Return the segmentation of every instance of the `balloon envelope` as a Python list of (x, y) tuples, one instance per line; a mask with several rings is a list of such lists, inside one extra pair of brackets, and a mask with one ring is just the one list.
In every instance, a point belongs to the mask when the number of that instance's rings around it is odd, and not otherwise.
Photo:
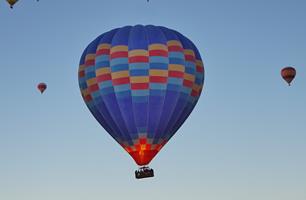
[(45, 83), (39, 83), (37, 86), (38, 90), (42, 93), (46, 90), (47, 86)]
[(80, 60), (79, 73), (79, 85), (83, 98), (89, 109), (96, 119), (105, 129), (133, 158), (138, 165), (147, 165), (182, 125), (192, 111), (198, 100), (202, 90), (204, 79), (204, 66), (197, 48), (190, 40), (178, 32), (164, 27), (149, 25), (137, 25), (114, 29), (99, 36), (86, 47)]
[(10, 5), (11, 8), (13, 8), (13, 5), (19, 0), (6, 0)]
[(296, 76), (296, 72), (295, 68), (291, 67), (286, 67), (281, 70), (281, 74), (282, 78), (289, 84), (289, 87), (292, 81), (295, 77)]

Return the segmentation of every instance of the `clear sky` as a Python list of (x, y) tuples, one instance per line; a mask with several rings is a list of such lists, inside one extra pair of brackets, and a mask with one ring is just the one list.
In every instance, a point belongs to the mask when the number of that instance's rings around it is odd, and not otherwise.
[[(306, 200), (306, 16), (306, 0), (259, 0), (255, 1), (235, 0), (152, 0), (148, 3), (144, 0), (39, 0), (20, 0), (12, 10), (1, 0), (0, 5), (0, 67), (1, 71), (0, 88), (0, 200), (64, 200), (139, 199), (154, 200), (158, 199), (261, 200)], [(134, 171), (137, 167), (131, 158), (104, 130), (91, 115), (80, 95), (77, 75), (79, 59), (83, 50), (96, 36), (113, 28), (138, 24), (151, 24), (165, 26), (179, 31), (192, 40), (200, 51), (205, 64), (206, 75), (204, 91), (193, 113), (177, 133), (150, 164), (155, 171), (155, 178), (140, 180), (134, 179)], [(290, 88), (280, 77), (281, 67), (291, 65), (297, 69), (297, 76)], [(41, 96), (35, 87), (41, 80), (48, 84), (48, 90)]]

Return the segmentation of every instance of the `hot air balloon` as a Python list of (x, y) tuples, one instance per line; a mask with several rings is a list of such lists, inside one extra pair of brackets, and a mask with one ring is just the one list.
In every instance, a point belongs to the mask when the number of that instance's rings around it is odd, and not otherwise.
[(38, 90), (42, 93), (41, 94), (46, 90), (47, 86), (45, 83), (39, 83), (37, 86)]
[(78, 75), (81, 94), (87, 106), (96, 119), (104, 128), (130, 155), (140, 167), (135, 173), (136, 178), (154, 177), (154, 171), (147, 166), (150, 162), (181, 126), (190, 114), (198, 101), (203, 87), (204, 77), (204, 66), (199, 52), (196, 47), (188, 38), (176, 31), (165, 27), (149, 25), (136, 25), (114, 29), (99, 36), (88, 45), (81, 56)]
[(286, 67), (281, 70), (281, 75), (282, 77), (288, 84), (290, 86), (293, 79), (295, 78), (296, 72), (295, 68), (291, 67)]
[(10, 4), (10, 8), (13, 8), (14, 4), (18, 2), (18, 0), (5, 0)]
[[(14, 4), (18, 2), (18, 0), (5, 0), (10, 4), (10, 8), (13, 8)], [(40, 0), (36, 0), (37, 2)]]

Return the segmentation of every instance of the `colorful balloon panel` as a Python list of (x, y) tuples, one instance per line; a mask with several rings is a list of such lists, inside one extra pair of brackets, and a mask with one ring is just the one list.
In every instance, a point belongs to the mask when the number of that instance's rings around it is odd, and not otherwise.
[(196, 104), (202, 91), (204, 79), (204, 66), (199, 52), (194, 44), (187, 38), (176, 31), (164, 27), (149, 25), (145, 26), (137, 25), (114, 29), (101, 35), (91, 42), (84, 51), (80, 61), (79, 72), (79, 85), (84, 100), (89, 109), (96, 119), (105, 129), (133, 158), (138, 165), (147, 165), (186, 120)]

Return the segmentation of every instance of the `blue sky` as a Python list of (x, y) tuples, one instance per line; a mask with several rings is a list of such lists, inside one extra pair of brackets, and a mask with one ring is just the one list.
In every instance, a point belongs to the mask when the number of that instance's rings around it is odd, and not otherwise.
[[(11, 11), (4, 0), (0, 2), (0, 67), (1, 71), (0, 136), (0, 199), (11, 200), (37, 200), (120, 199), (161, 199), (258, 200), (305, 200), (306, 196), (306, 106), (306, 67), (306, 25), (306, 2), (302, 0), (267, 1), (217, 0), (152, 0), (148, 3), (144, 0), (113, 0), (69, 1), (51, 0), (30, 1), (20, 0)], [(129, 156), (104, 130), (91, 115), (80, 95), (77, 77), (78, 63), (83, 50), (96, 36), (113, 28), (136, 24), (151, 24), (165, 26), (179, 31), (192, 40), (198, 48), (205, 63), (206, 77), (204, 91), (193, 113), (177, 133), (152, 162), (150, 166), (154, 168), (156, 176), (152, 179), (136, 180), (133, 173), (137, 166)], [(288, 87), (280, 77), (281, 68), (288, 65), (294, 66), (298, 72), (292, 86)], [(44, 95), (40, 95), (35, 86), (43, 80), (49, 86)]]

